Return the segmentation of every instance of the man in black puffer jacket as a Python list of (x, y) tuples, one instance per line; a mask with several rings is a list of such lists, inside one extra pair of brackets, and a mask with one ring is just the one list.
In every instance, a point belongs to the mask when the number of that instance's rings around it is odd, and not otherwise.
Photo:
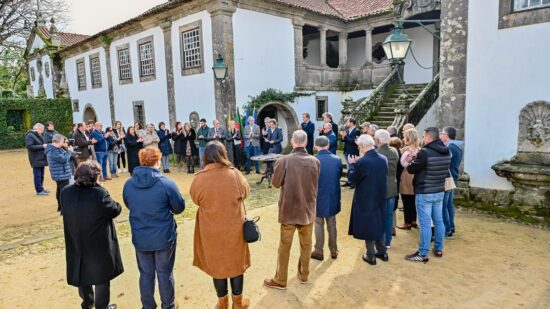
[(434, 255), (441, 258), (443, 254), (443, 245), (445, 230), (442, 214), (442, 209), (445, 187), (445, 180), (449, 173), (449, 167), (451, 158), (449, 150), (439, 138), (439, 128), (431, 127), (424, 130), (423, 147), (406, 167), (409, 174), (414, 174), (414, 178), (413, 182), (416, 201), (417, 213), (420, 226), (420, 242), (418, 251), (405, 257), (410, 261), (416, 261), (425, 263), (429, 261), (428, 255), (430, 248), (432, 234), (431, 225), (431, 219), (435, 226), (435, 234)]

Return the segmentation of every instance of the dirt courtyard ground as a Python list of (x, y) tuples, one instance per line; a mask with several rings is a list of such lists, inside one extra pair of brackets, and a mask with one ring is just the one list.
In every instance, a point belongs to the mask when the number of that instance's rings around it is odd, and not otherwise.
[[(445, 242), (445, 256), (441, 259), (432, 258), (426, 265), (410, 263), (403, 259), (404, 255), (416, 250), (419, 230), (399, 231), (389, 251), (390, 261), (373, 267), (360, 260), (365, 246), (347, 235), (347, 230), (352, 194), (350, 189), (343, 190), (342, 212), (337, 216), (340, 257), (336, 260), (326, 259), (322, 262), (312, 261), (309, 284), (301, 285), (296, 280), (298, 245), (296, 237), (292, 251), (289, 273), (290, 280), (287, 291), (266, 290), (262, 285), (263, 279), (271, 277), (275, 272), (279, 230), (277, 219), (277, 191), (252, 183), (258, 177), (254, 175), (249, 178), (253, 192), (248, 206), (266, 206), (249, 211), (250, 216), (261, 216), (262, 241), (251, 245), (252, 266), (245, 275), (245, 294), (251, 297), (253, 308), (398, 308), (409, 307), (432, 308), (550, 308), (550, 235), (548, 231), (509, 222), (461, 209), (457, 213), (457, 238)], [(62, 234), (62, 222), (56, 211), (55, 196), (37, 197), (33, 193), (32, 174), (24, 151), (0, 152), (0, 269), (0, 308), (79, 308), (80, 302), (76, 288), (67, 285), (65, 275), (65, 259)], [(175, 270), (176, 298), (181, 308), (213, 308), (216, 300), (211, 278), (192, 266), (193, 236), (195, 206), (191, 206), (183, 215), (177, 216), (179, 237)], [(134, 249), (131, 242), (126, 208), (116, 222), (125, 272), (111, 283), (111, 301), (123, 309), (140, 307), (137, 269)], [(121, 202), (121, 188), (128, 175), (106, 183), (106, 187), (117, 201)], [(182, 173), (169, 175), (176, 181), (186, 198), (192, 177)], [(55, 185), (46, 174), (46, 187), (54, 191)], [(402, 222), (402, 212), (398, 212), (398, 222)]]

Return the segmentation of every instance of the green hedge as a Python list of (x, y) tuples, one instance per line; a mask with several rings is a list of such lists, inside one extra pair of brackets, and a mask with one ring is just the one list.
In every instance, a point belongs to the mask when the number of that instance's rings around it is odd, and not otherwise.
[[(24, 147), (24, 137), (27, 131), (30, 130), (35, 123), (41, 123), (45, 124), (48, 120), (54, 122), (57, 131), (66, 135), (71, 131), (73, 119), (71, 103), (69, 99), (18, 99), (2, 98), (0, 101), (0, 149), (8, 149)], [(8, 112), (10, 112), (10, 122), (8, 125)]]

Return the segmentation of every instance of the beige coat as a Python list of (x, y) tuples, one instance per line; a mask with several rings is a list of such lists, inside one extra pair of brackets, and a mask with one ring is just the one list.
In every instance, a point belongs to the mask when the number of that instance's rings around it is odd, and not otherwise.
[(320, 163), (318, 159), (308, 154), (305, 148), (295, 148), (290, 155), (284, 156), (276, 162), (272, 182), (273, 186), (277, 188), (281, 188), (279, 202), (279, 223), (290, 225), (306, 225), (311, 224), (315, 221), (316, 215), (316, 204), (319, 174), (320, 174)]
[[(405, 195), (414, 195), (413, 181), (414, 175), (413, 175), (409, 173), (408, 172), (406, 168), (404, 168), (402, 173), (401, 176), (399, 186), (399, 193)], [(404, 156), (413, 150), (415, 151), (419, 150), (418, 148), (414, 148), (409, 146), (405, 146), (405, 147), (401, 149), (402, 157)], [(401, 162), (406, 158), (401, 158), (400, 163), (400, 164), (404, 165)]]
[(196, 217), (194, 240), (194, 258), (193, 265), (199, 268), (212, 277), (218, 279), (232, 278), (242, 275), (251, 264), (248, 244), (244, 241), (243, 224), (245, 217), (241, 195), (245, 198), (249, 195), (250, 186), (242, 174), (234, 168), (229, 168), (219, 164), (208, 164), (203, 171), (197, 173), (190, 187), (190, 194), (193, 201), (199, 207)]

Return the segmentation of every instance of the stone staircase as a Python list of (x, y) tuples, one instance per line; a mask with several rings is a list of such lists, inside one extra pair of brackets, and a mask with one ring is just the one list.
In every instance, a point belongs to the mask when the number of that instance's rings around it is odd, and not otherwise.
[(377, 125), (381, 128), (386, 128), (392, 125), (396, 115), (395, 110), (396, 108), (407, 107), (418, 97), (427, 84), (398, 84), (388, 90), (374, 115), (368, 119), (365, 119), (369, 122)]

